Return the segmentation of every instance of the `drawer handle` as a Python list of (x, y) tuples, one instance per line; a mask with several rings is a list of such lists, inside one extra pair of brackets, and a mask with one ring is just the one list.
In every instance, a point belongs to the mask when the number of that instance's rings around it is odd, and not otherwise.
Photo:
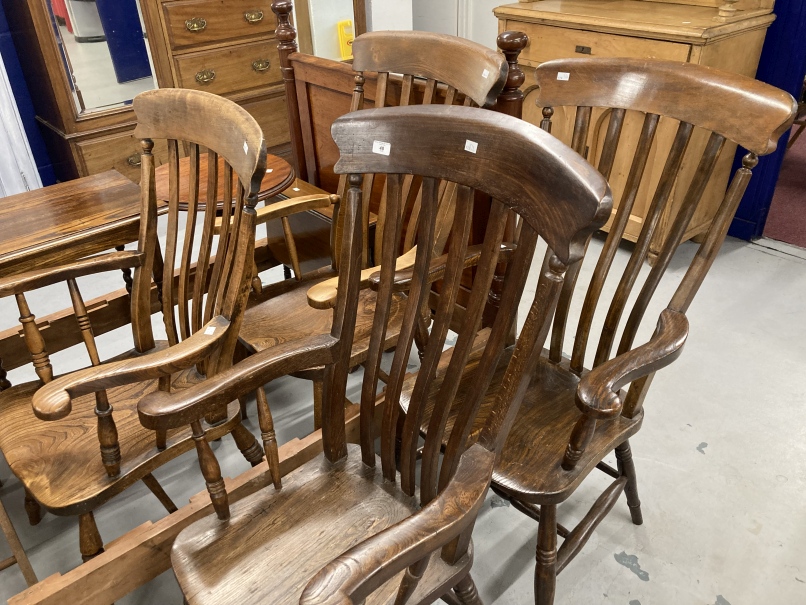
[(591, 47), (578, 45), (576, 46), (575, 47), (575, 52), (578, 53), (582, 54), (591, 55)]
[(263, 11), (258, 10), (254, 11), (248, 11), (244, 13), (244, 17), (247, 22), (251, 24), (255, 24), (261, 22), (264, 17)]
[(127, 162), (130, 166), (135, 167), (140, 167), (142, 162), (140, 153), (135, 153), (127, 158)]
[(267, 71), (271, 65), (269, 60), (265, 60), (261, 59), (262, 60), (257, 60), (252, 63), (252, 67), (254, 71), (259, 72)]
[(205, 84), (211, 82), (215, 79), (216, 75), (215, 71), (211, 69), (204, 69), (196, 73), (195, 78), (196, 81), (201, 84)]
[(193, 32), (198, 32), (202, 31), (206, 28), (207, 24), (206, 19), (199, 17), (194, 17), (185, 21), (185, 25), (187, 30)]

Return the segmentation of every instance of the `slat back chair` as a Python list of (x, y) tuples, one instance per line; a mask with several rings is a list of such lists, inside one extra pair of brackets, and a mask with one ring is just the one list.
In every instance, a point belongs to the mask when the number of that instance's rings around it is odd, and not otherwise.
[[(456, 37), (424, 32), (371, 32), (358, 37), (353, 44), (354, 87), (349, 111), (361, 110), (365, 104), (365, 74), (371, 73), (376, 84), (373, 90), (375, 106), (382, 107), (396, 102), (400, 105), (451, 105), (464, 97), (463, 104), (491, 105), (507, 82), (508, 66), (504, 56), (478, 44)], [(330, 329), (337, 290), (338, 245), (333, 244), (332, 268), (300, 283), (280, 284), (280, 288), (266, 288), (265, 293), (252, 301), (239, 336), (249, 354), (318, 331), (325, 332)], [(375, 294), (369, 288), (368, 278), (376, 269), (366, 267), (371, 258), (368, 239), (370, 217), (369, 204), (365, 204), (361, 223), (363, 236), (362, 310), (357, 321), (357, 333), (354, 343), (353, 366), (363, 363), (367, 354)], [(414, 244), (421, 197), (421, 180), (408, 177), (402, 185), (404, 205), (398, 210), (404, 218), (400, 231), (392, 234), (396, 249), (402, 257), (400, 268), (412, 265), (415, 253)], [(374, 249), (378, 254), (385, 237), (385, 175), (378, 177), (368, 176), (364, 185), (367, 197), (380, 199)], [(439, 189), (442, 210), (432, 245), (439, 255), (444, 250), (452, 222), (449, 212), (453, 205), (443, 202), (455, 194), (455, 187), (442, 182)], [(272, 6), (278, 17), (278, 32), (293, 41), (294, 32), (290, 24), (291, 1), (276, 0)], [(319, 428), (321, 420), (322, 371), (315, 369), (297, 374), (314, 382), (314, 427)], [(400, 307), (396, 302), (385, 347), (393, 346), (401, 322)], [(424, 315), (418, 323), (418, 347), (422, 347), (427, 337), (427, 326)], [(340, 197), (344, 195), (347, 183), (346, 177), (340, 176), (336, 192)], [(339, 242), (340, 224), (338, 218), (332, 232), (333, 242)], [(258, 408), (265, 408), (264, 395), (259, 390), (256, 395)], [(395, 302), (403, 297), (398, 292)], [(316, 164), (312, 158), (309, 167)]]
[[(554, 108), (569, 107), (576, 110), (572, 147), (584, 154), (593, 108), (612, 108), (597, 170), (608, 178), (617, 152), (633, 157), (629, 175), (583, 300), (569, 358), (562, 354), (582, 260), (571, 264), (564, 278), (541, 375), (558, 377), (556, 393), (547, 388), (527, 398), (496, 470), (493, 486), (512, 499), (521, 510), (540, 521), (536, 578), (536, 603), (553, 603), (554, 577), (581, 548), (599, 522), (612, 507), (622, 491), (626, 491), (633, 522), (640, 525), (642, 518), (628, 437), (641, 427), (644, 400), (656, 370), (675, 359), (687, 334), (686, 313), (718, 252), (759, 157), (775, 150), (778, 138), (790, 126), (797, 107), (789, 94), (756, 80), (691, 64), (629, 59), (571, 59), (546, 62), (537, 68), (537, 105), (544, 107), (542, 128), (550, 132)], [(661, 317), (653, 338), (644, 346), (635, 346), (635, 338), (650, 303), (699, 204), (721, 152), (731, 140), (747, 150), (710, 227)], [(671, 148), (666, 151), (665, 163), (637, 241), (620, 276), (613, 297), (608, 301), (603, 295), (632, 206), (636, 200), (660, 118), (675, 120), (677, 131)], [(616, 479), (577, 529), (571, 531), (556, 554), (556, 508), (595, 466)], [(671, 206), (673, 226), (643, 284), (639, 276), (660, 217)], [(634, 146), (619, 146), (626, 111), (643, 112), (643, 128)], [(694, 161), (698, 167), (687, 188), (678, 179), (684, 161)], [(706, 132), (707, 142), (702, 153), (691, 142), (695, 128)], [(593, 325), (596, 312), (605, 314), (603, 326), (596, 343)], [(601, 462), (615, 447), (618, 470)], [(549, 248), (543, 265), (548, 267), (553, 252)]]
[[(567, 147), (544, 132), (513, 117), (472, 108), (420, 106), (357, 111), (335, 121), (332, 132), (342, 154), (335, 170), (347, 176), (339, 295), (332, 331), (269, 349), (244, 360), (204, 384), (175, 394), (155, 393), (142, 400), (139, 410), (142, 422), (153, 429), (173, 427), (203, 417), (209, 408), (295, 369), (315, 364), (326, 365), (323, 455), (283, 478), (282, 490), (265, 489), (229, 507), (225, 492), (209, 490), (217, 514), (195, 523), (178, 536), (172, 555), (173, 567), (189, 603), (248, 603), (270, 598), (273, 603), (429, 603), (444, 595), (453, 602), (480, 603), (469, 573), (472, 560), (470, 533), (487, 490), (496, 453), (511, 423), (546, 337), (566, 266), (581, 257), (587, 239), (609, 216), (611, 201), (606, 180)], [(479, 445), (447, 452), (442, 460), (444, 485), (437, 486), (441, 432), (479, 326), (497, 264), (508, 210), (523, 218), (521, 237), (504, 281), (501, 308), (480, 362), (493, 369), (506, 344), (511, 316), (520, 300), (539, 235), (550, 243), (555, 253), (539, 281), (529, 313), (506, 372), (506, 383)], [(415, 334), (416, 319), (437, 272), (444, 288), (417, 381), (416, 392), (426, 393), (433, 381), (448, 330), (463, 269), (475, 189), (495, 198), (479, 258), (469, 304), (434, 419), (436, 428), (426, 436), (423, 479), (418, 490), (414, 477), (420, 406), (409, 409), (398, 472), (395, 445), (399, 396)], [(381, 251), (371, 355), (363, 380), (359, 445), (347, 445), (343, 402), (359, 295), (364, 178), (371, 173), (387, 175), (385, 243)], [(378, 368), (394, 290), (402, 286), (409, 292), (380, 420), (381, 452), (375, 451)], [(405, 181), (413, 174), (423, 179), (415, 266), (406, 274), (396, 270), (397, 253), (392, 236), (402, 228)], [(438, 220), (439, 182), (457, 182), (453, 228), (458, 235), (446, 258), (435, 257), (430, 246)], [(205, 477), (209, 485), (219, 485), (220, 473), (209, 448), (200, 467), (217, 471)], [(480, 399), (468, 402), (462, 411), (467, 426), (473, 425)], [(490, 375), (475, 384), (481, 398)], [(377, 140), (386, 143), (388, 153), (378, 153)]]
[[(188, 90), (166, 89), (140, 93), (132, 104), (139, 123), (134, 134), (142, 140), (141, 219), (137, 250), (117, 252), (7, 278), (0, 282), (0, 296), (15, 295), (19, 307), (23, 330), (40, 383), (21, 384), (0, 394), (3, 401), (0, 444), (12, 469), (26, 487), (26, 504), (32, 524), (39, 521), (39, 502), (55, 514), (79, 515), (82, 554), (88, 558), (103, 549), (92, 510), (141, 478), (170, 512), (176, 508), (154, 478), (150, 471), (194, 446), (190, 433), (150, 432), (139, 425), (134, 410), (139, 397), (155, 388), (166, 392), (200, 380), (230, 366), (248, 291), (254, 243), (254, 204), (267, 157), (261, 129), (250, 115), (233, 103), (215, 95)], [(76, 278), (120, 268), (135, 268), (130, 302), (134, 350), (102, 363)], [(66, 280), (78, 323), (92, 366), (55, 379), (43, 337), (30, 311), (25, 292)], [(155, 138), (168, 138), (171, 192), (165, 262), (161, 257), (158, 239), (153, 147)], [(264, 457), (252, 434), (240, 424), (240, 416), (223, 405), (208, 417), (221, 435), (232, 432), (241, 451), (253, 465)], [(237, 197), (226, 210), (235, 213), (234, 225), (222, 232), (213, 255), (214, 198), (219, 177), (229, 183), (238, 178)], [(181, 245), (178, 201), (179, 143), (187, 143), (191, 165), (189, 178), (190, 206)], [(198, 165), (202, 147), (207, 148), (210, 170), (200, 247), (194, 245), (199, 185)], [(151, 323), (153, 273), (159, 285), (168, 343), (155, 341)], [(85, 427), (97, 417), (97, 443)], [(61, 432), (66, 437), (51, 449), (49, 435)], [(217, 171), (218, 156), (225, 158), (222, 175)], [(202, 429), (194, 426), (193, 433), (198, 437)]]

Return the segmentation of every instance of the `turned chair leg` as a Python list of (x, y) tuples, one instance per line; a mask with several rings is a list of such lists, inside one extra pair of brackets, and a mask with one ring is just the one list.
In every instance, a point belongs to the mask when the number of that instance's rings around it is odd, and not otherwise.
[(536, 564), (534, 582), (535, 601), (536, 605), (552, 605), (554, 601), (556, 581), (557, 545), (556, 505), (541, 505), (536, 554)]
[(314, 430), (322, 429), (322, 418), (323, 396), (323, 381), (317, 378), (313, 382), (314, 415)]
[(257, 465), (263, 460), (264, 456), (263, 448), (258, 443), (254, 435), (245, 427), (240, 422), (232, 429), (232, 434), (237, 446), (245, 458), (253, 467)]
[(24, 505), (29, 521), (30, 525), (34, 526), (41, 522), (42, 518), (42, 513), (41, 506), (35, 499), (29, 490), (25, 489), (25, 498)]
[(632, 457), (630, 446), (628, 440), (620, 445), (615, 450), (618, 468), (621, 475), (627, 478), (625, 490), (632, 521), (636, 525), (641, 525), (643, 520), (640, 501), (637, 488), (637, 479), (635, 467)]
[(93, 512), (89, 512), (79, 516), (79, 537), (80, 549), (83, 561), (86, 562), (100, 554), (104, 551), (103, 544), (100, 534), (95, 521)]
[(468, 573), (454, 588), (454, 592), (460, 602), (464, 605), (483, 605), (472, 577)]

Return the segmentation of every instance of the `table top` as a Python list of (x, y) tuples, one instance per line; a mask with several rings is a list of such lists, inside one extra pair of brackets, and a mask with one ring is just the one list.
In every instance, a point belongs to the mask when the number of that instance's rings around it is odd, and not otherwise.
[(106, 172), (3, 198), (0, 203), (0, 275), (28, 269), (57, 258), (66, 261), (97, 253), (115, 246), (108, 242), (126, 243), (137, 239), (140, 211), (140, 187), (116, 171), (112, 170)]
[[(262, 181), (258, 197), (259, 202), (276, 195), (284, 190), (294, 182), (295, 178), (294, 170), (284, 159), (272, 155), (268, 155), (265, 175)], [(186, 209), (189, 197), (189, 171), (190, 159), (186, 157), (179, 160), (179, 205), (180, 209)], [(157, 198), (167, 202), (169, 198), (169, 166), (167, 163), (158, 167), (155, 172)], [(207, 154), (200, 154), (199, 163), (199, 180), (198, 209), (204, 209), (207, 192)], [(223, 173), (223, 158), (219, 157), (218, 164), (219, 175), (218, 192), (217, 199), (221, 207), (224, 196)], [(232, 196), (235, 197), (235, 188), (238, 182), (234, 179)]]

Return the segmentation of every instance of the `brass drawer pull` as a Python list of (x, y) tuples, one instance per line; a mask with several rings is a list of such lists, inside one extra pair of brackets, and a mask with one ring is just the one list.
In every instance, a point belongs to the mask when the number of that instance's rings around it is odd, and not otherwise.
[(198, 32), (202, 31), (206, 28), (207, 24), (206, 19), (199, 17), (194, 17), (185, 21), (185, 25), (187, 30), (193, 32)]
[(216, 75), (215, 71), (211, 69), (204, 69), (196, 73), (195, 78), (196, 81), (201, 84), (205, 84), (211, 82), (215, 79)]
[(257, 72), (261, 72), (265, 71), (269, 69), (271, 64), (269, 60), (264, 60), (260, 59), (262, 60), (257, 60), (252, 63), (252, 68)]
[(576, 46), (575, 47), (575, 52), (577, 53), (591, 55), (591, 47), (578, 45)]
[(135, 167), (140, 167), (142, 162), (140, 153), (135, 153), (127, 158), (127, 162), (130, 166)]
[(244, 13), (244, 17), (247, 22), (251, 24), (255, 24), (261, 22), (264, 17), (263, 11), (258, 10), (254, 11), (248, 11)]

